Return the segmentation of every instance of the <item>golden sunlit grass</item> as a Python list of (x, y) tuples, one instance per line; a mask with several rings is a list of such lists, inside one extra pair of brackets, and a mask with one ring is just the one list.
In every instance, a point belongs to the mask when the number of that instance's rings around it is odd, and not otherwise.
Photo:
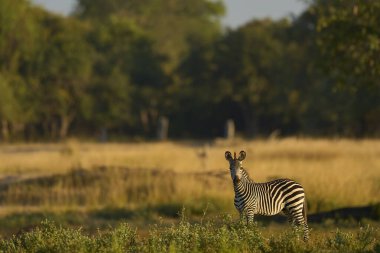
[[(208, 201), (216, 203), (217, 207), (226, 210), (233, 210), (233, 191), (227, 163), (224, 158), (225, 150), (236, 151), (244, 150), (248, 153), (244, 165), (255, 181), (260, 182), (283, 177), (295, 179), (305, 187), (310, 209), (312, 211), (326, 210), (339, 207), (364, 205), (380, 202), (380, 140), (317, 140), (292, 138), (279, 140), (239, 141), (228, 142), (221, 140), (210, 143), (190, 142), (141, 143), (111, 144), (82, 143), (75, 141), (69, 141), (63, 144), (30, 144), (4, 145), (0, 146), (0, 203), (11, 210), (29, 208), (59, 209), (70, 208), (98, 208), (106, 206), (113, 206), (135, 208), (171, 203), (195, 205), (202, 209)], [(51, 175), (61, 174), (61, 177)]]

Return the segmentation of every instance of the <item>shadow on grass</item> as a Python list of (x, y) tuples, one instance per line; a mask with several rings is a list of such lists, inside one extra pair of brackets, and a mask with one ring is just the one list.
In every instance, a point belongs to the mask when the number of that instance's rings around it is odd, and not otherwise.
[(81, 224), (90, 224), (90, 221), (85, 213), (79, 212), (74, 212), (70, 211), (70, 212), (61, 213), (45, 212), (18, 213), (11, 214), (4, 217), (0, 218), (0, 234), (4, 236), (9, 236), (13, 234), (18, 234), (22, 232), (29, 231), (37, 226), (44, 220), (51, 220), (56, 222), (60, 224), (67, 225), (77, 226)]
[(113, 220), (126, 220), (131, 219), (135, 216), (135, 212), (124, 208), (106, 208), (102, 209), (89, 212), (89, 216), (94, 219)]
[(326, 212), (322, 212), (310, 215), (309, 214), (308, 221), (315, 223), (320, 223), (327, 219), (338, 220), (346, 220), (350, 219), (351, 220), (360, 221), (363, 219), (369, 219), (379, 221), (380, 219), (380, 203), (376, 204), (362, 207), (354, 207), (342, 208)]
[(166, 203), (168, 204), (155, 205), (157, 206), (149, 207), (145, 210), (149, 212), (155, 213), (160, 216), (162, 216), (170, 218), (175, 218), (179, 217), (179, 213), (183, 207), (184, 206), (178, 203)]
[[(309, 223), (322, 223), (328, 220), (337, 222), (342, 221), (348, 221), (359, 222), (365, 219), (377, 221), (380, 221), (380, 203), (376, 204), (362, 207), (354, 207), (342, 208), (324, 212), (321, 212), (313, 214), (309, 214), (307, 218)], [(287, 218), (285, 215), (265, 216), (260, 216), (258, 215), (254, 218), (258, 221), (264, 224), (268, 224), (272, 222), (279, 223), (283, 223), (287, 222)]]

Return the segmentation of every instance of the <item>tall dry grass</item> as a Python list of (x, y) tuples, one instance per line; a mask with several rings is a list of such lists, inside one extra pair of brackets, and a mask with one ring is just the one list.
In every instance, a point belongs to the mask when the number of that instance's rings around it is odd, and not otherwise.
[(233, 191), (227, 163), (224, 158), (224, 150), (237, 151), (244, 150), (248, 153), (244, 165), (255, 181), (260, 182), (283, 177), (295, 179), (304, 186), (311, 211), (318, 211), (347, 206), (356, 206), (380, 202), (380, 140), (328, 140), (294, 139), (225, 142), (221, 140), (210, 143), (204, 142), (188, 142), (100, 144), (71, 141), (61, 144), (32, 144), (0, 145), (0, 204), (8, 210), (31, 208), (57, 209), (68, 208), (97, 208), (107, 206), (123, 206), (131, 208), (138, 208), (172, 203), (185, 204), (197, 206), (209, 201), (213, 202), (217, 209), (233, 210)]

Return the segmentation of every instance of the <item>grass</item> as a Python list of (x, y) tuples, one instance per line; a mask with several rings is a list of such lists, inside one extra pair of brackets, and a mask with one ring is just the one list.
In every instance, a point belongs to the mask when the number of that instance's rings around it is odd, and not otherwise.
[(62, 144), (32, 144), (4, 145), (0, 146), (0, 203), (11, 208), (31, 206), (50, 207), (82, 207), (117, 206), (138, 207), (149, 204), (166, 203), (188, 203), (210, 198), (226, 205), (232, 204), (233, 192), (228, 171), (228, 166), (224, 158), (224, 150), (239, 151), (243, 149), (247, 151), (247, 157), (244, 165), (254, 180), (261, 182), (282, 177), (292, 178), (298, 181), (305, 187), (310, 212), (318, 212), (341, 207), (365, 205), (380, 202), (380, 140), (329, 140), (285, 139), (272, 141), (230, 142), (216, 141), (212, 143), (179, 142), (153, 143), (106, 144), (70, 142)]
[[(292, 138), (277, 140), (237, 141), (229, 142), (218, 140), (211, 142), (118, 143), (102, 144), (71, 141), (58, 144), (22, 144), (0, 145), (0, 234), (6, 238), (1, 243), (0, 251), (9, 252), (60, 252), (64, 249), (73, 252), (107, 251), (114, 252), (152, 252), (162, 250), (168, 252), (256, 252), (285, 252), (318, 252), (326, 250), (352, 252), (380, 250), (377, 242), (364, 246), (366, 232), (371, 239), (378, 238), (380, 191), (380, 140), (318, 140)], [(371, 206), (365, 213), (370, 215), (350, 220), (350, 215), (339, 218), (340, 213), (334, 214), (319, 224), (312, 224), (316, 236), (311, 243), (306, 245), (297, 239), (293, 231), (288, 231), (288, 226), (270, 222), (275, 218), (259, 220), (259, 224), (264, 230), (236, 227), (231, 220), (205, 221), (226, 213), (230, 214), (236, 220), (238, 215), (233, 205), (233, 189), (224, 155), (225, 150), (236, 151), (244, 150), (248, 153), (243, 165), (255, 181), (260, 182), (282, 177), (295, 179), (305, 187), (310, 214), (346, 207)], [(190, 222), (178, 223), (177, 215), (184, 205)], [(189, 244), (180, 244), (185, 238), (177, 237), (178, 232), (191, 237)], [(358, 221), (362, 224), (372, 224), (367, 228), (357, 229)], [(53, 236), (65, 238), (54, 244)], [(111, 229), (124, 222), (131, 224)], [(57, 222), (39, 223), (45, 219)], [(161, 224), (156, 227), (148, 227), (153, 224)], [(12, 238), (12, 233), (20, 236)], [(122, 238), (130, 243), (123, 243)], [(34, 245), (31, 240), (38, 240)]]
[(191, 223), (182, 218), (179, 224), (166, 227), (158, 226), (152, 226), (146, 236), (139, 236), (136, 230), (124, 222), (115, 228), (111, 228), (93, 235), (88, 235), (80, 229), (65, 228), (48, 221), (42, 222), (39, 226), (28, 232), (24, 232), (10, 238), (0, 240), (0, 252), (57, 252), (181, 252), (376, 252), (380, 251), (379, 230), (368, 226), (360, 228), (354, 233), (335, 230), (327, 235), (311, 238), (308, 243), (303, 242), (300, 231), (288, 229), (275, 235), (267, 236), (263, 235), (257, 225), (247, 226), (232, 221), (227, 217), (220, 223), (209, 222), (205, 223)]

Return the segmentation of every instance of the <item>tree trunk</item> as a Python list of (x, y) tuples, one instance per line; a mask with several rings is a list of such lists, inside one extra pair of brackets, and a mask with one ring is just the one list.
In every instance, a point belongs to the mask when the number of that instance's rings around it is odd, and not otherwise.
[(258, 118), (256, 112), (255, 114), (254, 106), (242, 106), (243, 108), (243, 113), (245, 121), (245, 132), (248, 137), (256, 137), (259, 133)]
[(14, 136), (18, 137), (22, 137), (22, 134), (25, 130), (25, 124), (23, 123), (15, 123), (13, 124), (12, 125), (12, 134), (13, 138)]
[(157, 139), (161, 141), (166, 140), (168, 137), (169, 121), (170, 120), (166, 117), (163, 116), (159, 118), (157, 129)]
[(149, 116), (147, 111), (145, 110), (141, 111), (140, 112), (140, 118), (142, 126), (144, 133), (147, 133), (149, 129)]
[(235, 124), (233, 119), (228, 119), (225, 124), (225, 131), (224, 136), (225, 138), (230, 140), (234, 139), (235, 135)]
[(61, 122), (59, 134), (59, 137), (61, 140), (66, 138), (67, 137), (69, 128), (72, 122), (74, 117), (69, 115), (61, 115)]
[(50, 139), (53, 140), (57, 140), (58, 136), (58, 124), (60, 123), (56, 121), (58, 120), (54, 118), (51, 122), (50, 127)]
[(2, 140), (5, 141), (5, 142), (9, 140), (9, 122), (7, 120), (3, 119), (1, 122), (1, 124)]
[(108, 141), (108, 131), (106, 127), (102, 127), (100, 130), (100, 134), (99, 139), (100, 142), (104, 143)]

